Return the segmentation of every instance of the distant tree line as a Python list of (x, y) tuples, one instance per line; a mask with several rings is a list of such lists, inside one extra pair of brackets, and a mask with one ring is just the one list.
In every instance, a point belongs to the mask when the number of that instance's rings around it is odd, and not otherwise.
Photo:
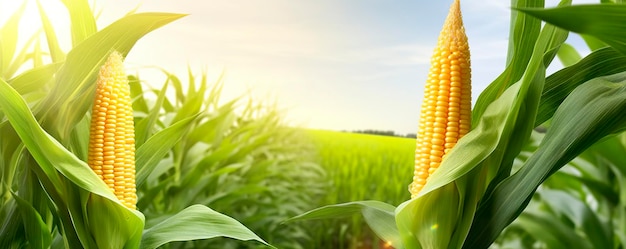
[[(355, 133), (368, 134), (375, 135), (392, 136), (399, 137), (416, 138), (416, 134), (414, 133), (402, 134), (398, 134), (391, 130), (379, 130), (368, 129), (364, 130), (354, 130), (349, 132)], [(348, 131), (343, 131), (346, 132)]]

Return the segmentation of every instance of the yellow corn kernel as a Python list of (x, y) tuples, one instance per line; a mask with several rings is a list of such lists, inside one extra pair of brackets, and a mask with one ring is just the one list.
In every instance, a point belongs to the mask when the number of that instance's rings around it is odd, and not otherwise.
[(88, 164), (114, 193), (121, 203), (130, 208), (135, 209), (137, 200), (135, 185), (135, 151), (133, 114), (130, 95), (130, 87), (124, 69), (122, 55), (114, 50), (101, 68), (98, 75), (91, 122), (88, 155)]
[(437, 46), (431, 59), (431, 66), (425, 88), (425, 93), (421, 110), (416, 144), (415, 165), (413, 181), (409, 187), (412, 197), (416, 197), (425, 184), (428, 178), (439, 166), (443, 158), (463, 135), (464, 136), (470, 129), (470, 118), (471, 114), (470, 55), (467, 37), (464, 30), (460, 8), (460, 0), (454, 0), (439, 37)]

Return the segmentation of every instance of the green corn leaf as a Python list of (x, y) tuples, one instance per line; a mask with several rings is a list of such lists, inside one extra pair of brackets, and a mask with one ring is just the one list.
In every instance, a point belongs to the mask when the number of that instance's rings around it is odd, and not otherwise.
[[(223, 80), (224, 74), (222, 73), (218, 78), (214, 84), (214, 85), (209, 94), (205, 102), (208, 107), (215, 106), (213, 107), (218, 107), (218, 105), (221, 94), (224, 84), (223, 85)], [(203, 81), (206, 81), (206, 74), (203, 74)], [(235, 98), (238, 99), (240, 98)]]
[(626, 37), (626, 5), (606, 3), (606, 4), (583, 5), (565, 6), (547, 9), (517, 8), (518, 10), (538, 18), (561, 28), (578, 33), (592, 36), (613, 47), (622, 53), (626, 55), (626, 43), (623, 38)]
[(137, 148), (136, 155), (137, 174), (136, 178), (137, 188), (142, 185), (159, 162), (171, 149), (191, 127), (191, 123), (195, 121), (200, 115), (196, 114), (195, 116), (188, 117), (158, 132), (149, 138), (141, 147)]
[(164, 70), (163, 70), (166, 75), (168, 75), (168, 79), (172, 84), (175, 90), (175, 95), (176, 97), (173, 103), (171, 104), (176, 105), (177, 105), (181, 103), (184, 103), (186, 99), (186, 96), (182, 89), (183, 89), (181, 81), (176, 75), (169, 73)]
[(43, 220), (41, 216), (33, 206), (27, 201), (12, 193), (13, 198), (15, 199), (23, 220), (24, 227), (26, 234), (30, 247), (35, 248), (47, 248), (50, 246), (52, 239), (51, 234), (46, 224)]
[(168, 83), (166, 82), (158, 94), (157, 99), (154, 105), (148, 113), (148, 116), (140, 120), (136, 125), (136, 143), (138, 147), (141, 147), (149, 137), (152, 132), (155, 125), (158, 120), (159, 115), (164, 101), (167, 93)]
[[(187, 95), (185, 101), (182, 106), (178, 108), (175, 116), (171, 122), (177, 122), (183, 119), (194, 115), (200, 112), (205, 97), (206, 85), (202, 85), (204, 86), (197, 92), (192, 93)], [(193, 85), (195, 83), (190, 81), (189, 85)]]
[(215, 238), (216, 237), (227, 237), (239, 240), (254, 240), (270, 247), (270, 245), (236, 220), (202, 205), (193, 205), (157, 224), (145, 230), (141, 242), (140, 249), (153, 249), (173, 241), (184, 241)]
[[(186, 174), (181, 182), (181, 188), (186, 189), (194, 189), (194, 185), (196, 190), (189, 191), (191, 196), (197, 197), (204, 192), (210, 186), (206, 186), (206, 188), (200, 187), (197, 185), (203, 183), (207, 185), (213, 181), (218, 177), (223, 175), (227, 175), (233, 172), (238, 171), (250, 164), (238, 163), (225, 166), (215, 171), (208, 173), (207, 170), (197, 166), (192, 168), (191, 169), (188, 174)], [(197, 165), (212, 165), (210, 164), (204, 164), (204, 159)], [(214, 194), (211, 198), (216, 197)], [(195, 199), (194, 197), (189, 199)]]
[(141, 81), (138, 75), (128, 75), (129, 84), (130, 88), (132, 103), (132, 109), (136, 112), (148, 113), (150, 110), (147, 103), (145, 94), (150, 91), (144, 91)]
[[(200, 112), (203, 106), (207, 91), (207, 85), (206, 76), (202, 77), (200, 88), (196, 90), (195, 87), (196, 82), (190, 68), (188, 68), (188, 77), (189, 77), (187, 94), (185, 95), (183, 99), (180, 99), (182, 104), (177, 110), (172, 122), (177, 122), (180, 120), (193, 115)], [(182, 89), (178, 89), (181, 87), (180, 80), (175, 76), (169, 73), (172, 84), (176, 88), (177, 96), (182, 93)]]
[(23, 221), (18, 210), (17, 205), (15, 201), (8, 201), (4, 203), (1, 210), (0, 208), (1, 213), (0, 230), (0, 247), (5, 248), (10, 248), (18, 241), (26, 241), (25, 236), (22, 231), (23, 231)]
[[(457, 223), (461, 217), (461, 210), (460, 206), (464, 204), (456, 184), (451, 183), (419, 197), (406, 202), (397, 207), (396, 214), (396, 221), (403, 243), (406, 248), (418, 249), (425, 248), (457, 248), (456, 242), (451, 239), (457, 227)], [(427, 214), (422, 212), (430, 212)]]
[(3, 126), (0, 130), (2, 133), (2, 144), (0, 145), (0, 149), (7, 152), (6, 155), (1, 155), (7, 157), (0, 157), (5, 160), (0, 163), (0, 166), (2, 170), (2, 183), (6, 189), (2, 188), (3, 191), (1, 196), (4, 198), (8, 198), (9, 193), (8, 189), (9, 186), (13, 186), (13, 183), (16, 176), (16, 172), (20, 169), (19, 165), (20, 158), (22, 154), (25, 149), (24, 145), (20, 142), (19, 138), (13, 129), (11, 129), (9, 125)]
[(593, 52), (574, 65), (563, 69), (549, 76), (546, 80), (541, 99), (541, 101), (535, 124), (537, 126), (543, 123), (552, 117), (557, 108), (561, 103), (576, 87), (585, 82), (594, 78), (613, 74), (624, 71), (626, 71), (626, 55), (621, 54), (612, 48), (603, 48)]
[(575, 48), (569, 44), (566, 43), (561, 45), (560, 49), (558, 51), (557, 55), (563, 65), (567, 67), (572, 65), (580, 61), (582, 58)]
[(582, 188), (586, 187), (592, 192), (606, 199), (608, 202), (616, 205), (619, 201), (619, 192), (613, 189), (610, 183), (606, 182), (606, 176), (603, 175), (599, 180), (597, 180), (587, 176), (576, 176), (570, 173), (566, 173), (561, 171), (558, 171), (543, 183), (546, 187), (557, 189), (562, 189), (575, 191), (582, 196), (588, 194)]
[(608, 46), (607, 44), (596, 38), (592, 36), (588, 35), (580, 34), (580, 35), (583, 39), (591, 51), (594, 51)]
[(38, 0), (37, 3), (40, 16), (42, 23), (43, 28), (46, 36), (48, 47), (52, 61), (53, 62), (59, 62), (65, 60), (65, 55), (60, 46), (53, 26), (45, 12), (41, 4), (40, 0)]
[(576, 233), (574, 229), (560, 222), (555, 222), (554, 217), (546, 214), (536, 214), (527, 212), (521, 215), (518, 219), (518, 224), (534, 237), (545, 244), (546, 248), (557, 249), (567, 249), (572, 248), (589, 249), (593, 248), (588, 240), (586, 240)]
[(6, 74), (6, 72), (12, 63), (17, 47), (18, 29), (19, 23), (23, 12), (26, 6), (26, 2), (24, 2), (18, 10), (6, 21), (4, 26), (0, 30), (0, 76), (3, 76), (4, 78), (8, 78), (11, 76)]
[(32, 51), (29, 55), (31, 58), (33, 62), (33, 65), (35, 68), (40, 67), (44, 65), (43, 59), (44, 57), (44, 53), (41, 47), (40, 43), (40, 39), (37, 39), (35, 44), (34, 47), (34, 51)]
[(145, 222), (143, 214), (138, 211), (122, 207), (119, 203), (115, 203), (101, 196), (92, 194), (87, 194), (89, 195), (84, 204), (84, 211), (86, 218), (86, 224), (85, 228), (90, 232), (90, 234), (98, 248), (114, 248), (135, 249), (139, 247)]
[(8, 83), (17, 91), (22, 95), (24, 95), (40, 90), (44, 89), (46, 85), (50, 83), (51, 79), (61, 65), (58, 63), (52, 63), (39, 67), (28, 70), (17, 76), (9, 80)]
[[(532, 50), (535, 45), (534, 40), (538, 38), (541, 28), (541, 23), (529, 16), (518, 12), (511, 12), (510, 31), (513, 39), (509, 39), (509, 47), (507, 57), (507, 66), (513, 64), (527, 62), (530, 60), (530, 54), (523, 51)], [(510, 5), (517, 7), (524, 7), (528, 8), (539, 7), (544, 7), (544, 0), (513, 0)], [(513, 69), (518, 71), (517, 73), (518, 77), (513, 78), (519, 78), (524, 73), (523, 69)]]
[[(554, 211), (561, 212), (572, 221), (573, 221), (576, 226), (582, 228), (582, 230), (587, 237), (586, 241), (589, 241), (591, 248), (614, 248), (613, 243), (612, 232), (607, 224), (603, 223), (590, 207), (579, 199), (564, 192), (546, 189), (542, 189), (540, 193), (542, 200), (550, 206)], [(586, 243), (585, 241), (579, 242), (576, 243), (582, 245)], [(553, 223), (560, 223), (556, 219)], [(568, 240), (574, 242), (576, 240)]]
[(65, 62), (55, 77), (55, 84), (51, 91), (34, 112), (40, 119), (44, 127), (56, 137), (66, 139), (69, 132), (74, 126), (85, 114), (91, 105), (95, 87), (95, 79), (99, 68), (107, 57), (111, 50), (116, 50), (125, 55), (129, 52), (138, 39), (157, 28), (184, 16), (180, 14), (154, 13), (141, 13), (127, 16), (117, 21), (100, 31), (92, 35), (69, 52)]
[(72, 43), (74, 47), (85, 40), (92, 35), (97, 32), (96, 22), (92, 11), (87, 0), (62, 0), (66, 7), (68, 11), (70, 16), (72, 36)]
[[(188, 83), (187, 96), (193, 96), (202, 91), (196, 91), (195, 86), (195, 77), (192, 72), (191, 67), (188, 66), (187, 70), (188, 72)], [(201, 83), (206, 83), (206, 81), (205, 81)]]
[(403, 245), (400, 238), (400, 234), (396, 225), (395, 211), (395, 207), (386, 203), (377, 201), (356, 201), (353, 202), (324, 206), (286, 220), (285, 222), (291, 222), (307, 220), (338, 218), (347, 217), (361, 213), (369, 226), (380, 238), (389, 243), (396, 249), (407, 248), (413, 248)]
[[(535, 190), (545, 179), (594, 143), (606, 136), (626, 129), (626, 118), (623, 114), (626, 110), (626, 72), (613, 75), (597, 78), (582, 84), (569, 95), (557, 110), (554, 116), (551, 127), (537, 150), (524, 164), (522, 168), (499, 184), (488, 198), (484, 200), (479, 208), (472, 232), (467, 242), (468, 248), (486, 248), (510, 222), (518, 216), (527, 204)], [(495, 212), (498, 216), (492, 216)]]
[(223, 105), (209, 116), (209, 120), (198, 125), (198, 127), (191, 131), (189, 138), (193, 144), (202, 141), (208, 144), (221, 144), (222, 140), (226, 134), (222, 131), (226, 130), (234, 125), (236, 121), (237, 116), (234, 111), (236, 103), (238, 102), (238, 98)]
[(34, 58), (34, 52), (29, 52), (31, 45), (32, 47), (34, 42), (36, 47), (38, 45), (39, 37), (40, 32), (35, 32), (24, 44), (24, 45), (20, 51), (14, 55), (13, 62), (7, 67), (3, 73), (5, 77), (9, 78), (13, 76), (17, 71), (21, 67), (32, 58), (35, 63), (38, 59)]
[[(616, 136), (597, 143), (593, 145), (591, 149), (580, 155), (584, 158), (589, 161), (600, 164), (600, 163), (607, 164), (619, 172), (618, 176), (619, 175), (626, 175), (626, 157), (623, 156), (626, 149), (626, 141), (624, 141), (625, 133), (620, 136)], [(625, 191), (620, 191), (622, 195), (626, 195)], [(620, 198), (623, 200), (626, 200), (626, 196)]]
[(91, 138), (87, 134), (89, 135), (91, 126), (91, 119), (85, 117), (79, 121), (76, 125), (74, 130), (72, 130), (70, 140), (71, 141), (69, 149), (80, 159), (86, 162), (88, 157), (89, 139)]
[[(485, 111), (488, 105), (501, 95), (508, 87), (518, 81), (524, 73), (532, 54), (532, 51), (541, 29), (541, 21), (522, 13), (512, 11), (511, 14), (511, 35), (512, 39), (509, 39), (509, 45), (506, 68), (501, 75), (482, 92), (476, 102), (475, 106), (472, 111), (472, 127), (476, 126), (479, 119)], [(511, 2), (512, 6), (521, 7), (544, 7), (544, 1), (530, 0), (517, 0)]]

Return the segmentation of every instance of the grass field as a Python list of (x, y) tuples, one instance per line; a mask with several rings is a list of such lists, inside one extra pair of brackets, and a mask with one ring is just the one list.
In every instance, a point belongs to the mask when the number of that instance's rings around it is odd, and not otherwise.
[(360, 200), (377, 200), (397, 205), (406, 200), (410, 197), (407, 187), (411, 180), (412, 175), (415, 145), (415, 140), (410, 138), (351, 133), (317, 130), (308, 131), (313, 139), (319, 158), (319, 163), (327, 170), (332, 189), (325, 199), (325, 204), (338, 203)]
[[(407, 188), (412, 176), (415, 145), (415, 139), (407, 138), (318, 130), (307, 130), (316, 150), (318, 163), (326, 170), (328, 182), (327, 191), (320, 201), (322, 205), (326, 205), (363, 200), (377, 200), (397, 205), (411, 198)], [(317, 244), (315, 248), (328, 248), (332, 246), (336, 248), (376, 248), (378, 240), (359, 216), (345, 219), (316, 221), (311, 221), (316, 226), (320, 225), (314, 240)]]

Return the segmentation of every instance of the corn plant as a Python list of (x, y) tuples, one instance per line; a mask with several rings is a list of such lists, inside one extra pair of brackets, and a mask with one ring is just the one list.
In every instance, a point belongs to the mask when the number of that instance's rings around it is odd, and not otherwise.
[[(0, 248), (156, 248), (171, 242), (226, 237), (242, 240), (254, 240), (263, 246), (270, 245), (236, 220), (207, 207), (212, 202), (192, 200), (164, 211), (146, 204), (149, 196), (144, 187), (162, 175), (154, 172), (160, 166), (168, 162), (167, 156), (189, 149), (178, 142), (190, 131), (190, 125), (206, 118), (198, 104), (205, 101), (205, 92), (194, 95), (195, 100), (181, 106), (176, 103), (168, 103), (159, 98), (155, 101), (169, 110), (168, 116), (160, 116), (160, 106), (148, 111), (148, 100), (144, 98), (141, 85), (131, 79), (130, 87), (123, 69), (122, 59), (142, 36), (185, 15), (166, 13), (144, 13), (130, 14), (99, 30), (87, 1), (70, 0), (63, 1), (71, 18), (72, 49), (66, 53), (60, 47), (54, 29), (43, 8), (39, 7), (42, 24), (48, 47), (46, 52), (36, 45), (30, 52), (31, 43), (38, 44), (38, 35), (34, 37), (17, 53), (18, 25), (22, 8), (2, 26), (0, 71), (0, 163), (1, 169)], [(180, 177), (181, 164), (175, 164), (173, 175)], [(136, 196), (134, 179), (138, 190), (139, 209), (135, 209)], [(27, 61), (33, 60), (33, 67), (21, 70)], [(132, 116), (133, 110), (147, 115), (143, 117)], [(211, 130), (211, 125), (204, 125), (203, 131)], [(160, 129), (154, 129), (155, 124), (161, 124)], [(47, 57), (51, 62), (43, 63)], [(181, 186), (179, 181), (173, 186)]]
[[(146, 224), (156, 224), (165, 218), (163, 214), (172, 213), (194, 204), (202, 204), (237, 219), (271, 244), (281, 248), (307, 248), (312, 242), (305, 226), (284, 226), (280, 224), (282, 220), (319, 205), (316, 201), (323, 194), (324, 172), (311, 158), (314, 151), (302, 130), (284, 126), (275, 106), (250, 99), (245, 103), (241, 97), (219, 105), (222, 83), (210, 85), (205, 74), (198, 78), (190, 71), (187, 82), (164, 70), (165, 82), (161, 88), (142, 86), (140, 77), (132, 77), (131, 84), (136, 106), (137, 125), (146, 135), (137, 134), (137, 143), (148, 143), (152, 134), (156, 135), (183, 121), (185, 132), (162, 138), (157, 141), (175, 144), (164, 149), (164, 157), (157, 157), (150, 170), (144, 169), (138, 172), (138, 207), (148, 218)], [(202, 241), (178, 242), (169, 244), (167, 248), (222, 248), (265, 247), (259, 243), (240, 244), (228, 239)]]
[[(496, 241), (492, 248), (572, 248), (618, 248), (624, 244), (624, 222), (623, 175), (624, 132), (592, 146), (549, 178), (540, 186), (524, 211), (511, 225), (506, 228)], [(526, 162), (545, 134), (535, 133), (531, 137), (532, 142), (523, 149), (513, 166), (515, 170)]]
[[(558, 7), (546, 9), (542, 0), (513, 0), (508, 55), (504, 71), (480, 95), (472, 111), (471, 131), (461, 138), (453, 148), (447, 152), (436, 169), (427, 176), (422, 187), (413, 192), (413, 198), (396, 207), (382, 202), (355, 202), (323, 207), (295, 217), (291, 221), (316, 218), (325, 218), (354, 213), (362, 213), (367, 223), (376, 234), (395, 248), (486, 248), (496, 241), (505, 228), (515, 221), (511, 228), (514, 233), (527, 235), (520, 246), (534, 247), (536, 242), (556, 248), (572, 246), (586, 248), (614, 248), (623, 243), (622, 216), (623, 202), (616, 200), (615, 189), (621, 185), (621, 180), (611, 180), (605, 186), (593, 181), (585, 182), (584, 190), (591, 189), (607, 195), (598, 197), (594, 192), (598, 201), (612, 203), (607, 210), (594, 208), (585, 203), (589, 195), (571, 195), (572, 189), (556, 193), (539, 187), (545, 182), (548, 187), (551, 180), (558, 181), (569, 167), (560, 170), (573, 159), (606, 140), (611, 140), (626, 128), (626, 77), (624, 34), (626, 30), (626, 5), (605, 1), (601, 4), (572, 6), (570, 1), (561, 1)], [(570, 32), (580, 33), (594, 51), (579, 60), (569, 52), (572, 48), (564, 43)], [(531, 144), (532, 130), (540, 126), (547, 130), (545, 135), (528, 155), (521, 150)], [(566, 66), (562, 69), (546, 78), (546, 70), (557, 54), (561, 54)], [(623, 174), (624, 164), (613, 156), (609, 161), (612, 166), (611, 172), (603, 175)], [(556, 214), (564, 218), (547, 227), (536, 232), (539, 225), (548, 223), (549, 217)], [(437, 116), (431, 111), (420, 119), (434, 120)], [(602, 169), (602, 153), (592, 160)], [(421, 149), (419, 143), (417, 151), (433, 152), (433, 145)], [(563, 209), (562, 204), (571, 204), (577, 209)], [(431, 139), (431, 143), (441, 147), (440, 139)], [(439, 127), (419, 127), (427, 132)], [(613, 142), (618, 152), (624, 145)], [(559, 232), (564, 227), (577, 233)], [(428, 158), (441, 156), (440, 149)], [(530, 203), (529, 212), (519, 216)], [(538, 214), (547, 206), (551, 211)], [(526, 155), (528, 159), (520, 160), (519, 155)], [(563, 238), (573, 238), (571, 244)], [(532, 202), (535, 193), (535, 199), (542, 202)]]

